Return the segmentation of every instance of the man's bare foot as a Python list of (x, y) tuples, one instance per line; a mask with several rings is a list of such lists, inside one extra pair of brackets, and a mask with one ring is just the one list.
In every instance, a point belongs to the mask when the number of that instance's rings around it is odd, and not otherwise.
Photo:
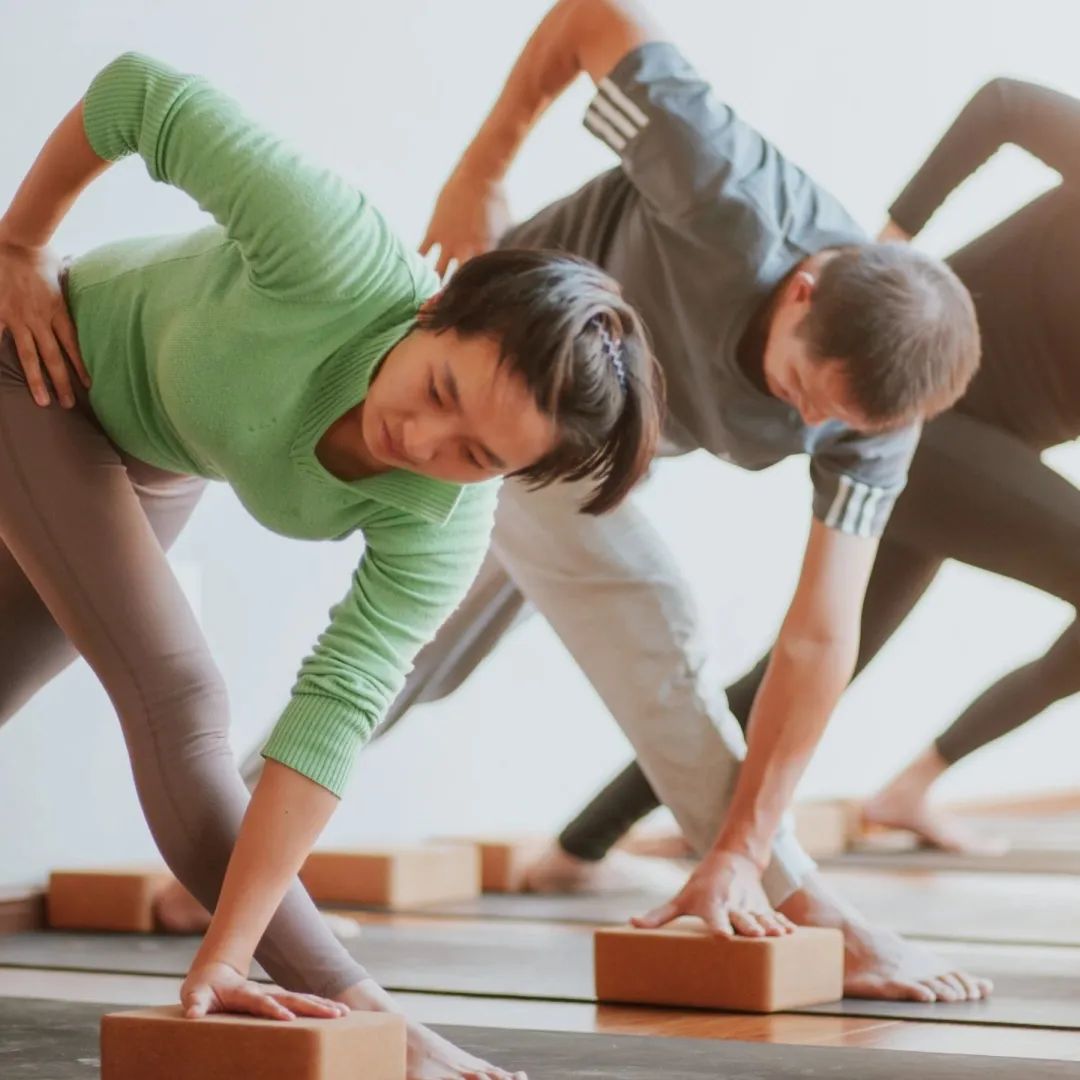
[[(406, 1080), (528, 1080), (524, 1072), (510, 1072), (485, 1062), (462, 1050), (434, 1032), (407, 1018), (407, 1057)], [(404, 1015), (390, 996), (372, 980), (368, 979), (347, 989), (337, 999), (356, 1011), (387, 1012)]]
[(154, 913), (157, 924), (168, 933), (183, 934), (204, 934), (210, 924), (211, 916), (198, 900), (189, 893), (179, 881), (174, 878), (160, 889), (154, 900)]
[(863, 805), (864, 823), (912, 832), (923, 844), (957, 854), (988, 856), (1002, 855), (1008, 849), (1008, 843), (1001, 838), (983, 836), (955, 816), (931, 806), (929, 796), (930, 788), (949, 766), (934, 747), (925, 751), (879, 793)]
[(525, 889), (531, 892), (549, 894), (612, 894), (634, 892), (672, 893), (678, 891), (685, 882), (685, 873), (664, 860), (637, 855), (615, 849), (600, 861), (583, 860), (565, 852), (557, 843), (553, 844), (526, 869), (524, 876)]
[(524, 1072), (509, 1072), (474, 1057), (422, 1025), (410, 1023), (408, 1029), (407, 1080), (527, 1080)]
[(675, 830), (668, 832), (632, 832), (618, 845), (620, 849), (638, 855), (661, 858), (686, 860), (695, 858), (695, 851), (680, 830)]
[(863, 820), (868, 824), (903, 830), (914, 834), (923, 845), (956, 854), (980, 856), (1001, 856), (1009, 850), (1009, 842), (1002, 837), (984, 836), (959, 818), (939, 808), (935, 808), (926, 801), (916, 802), (891, 798), (882, 793), (865, 804), (863, 810)]
[(818, 875), (811, 874), (801, 889), (777, 908), (797, 925), (839, 928), (843, 931), (845, 944), (845, 996), (861, 998), (950, 1003), (982, 1000), (992, 993), (993, 985), (990, 980), (956, 968), (923, 946), (907, 941), (891, 931), (870, 925), (853, 907), (833, 893)]

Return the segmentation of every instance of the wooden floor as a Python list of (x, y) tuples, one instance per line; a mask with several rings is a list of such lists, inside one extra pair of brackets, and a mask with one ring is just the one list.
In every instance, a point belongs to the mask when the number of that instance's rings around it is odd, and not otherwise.
[[(1080, 1061), (1080, 1031), (819, 1016), (729, 1016), (684, 1011), (425, 994), (398, 994), (398, 999), (423, 1022), (550, 1030), (836, 1046)], [(1000, 914), (1002, 908), (1013, 903), (1015, 918), (1039, 921), (1040, 895), (1035, 883), (1013, 875), (911, 874), (879, 874), (874, 887), (902, 904), (965, 904), (978, 924), (980, 910)], [(121, 1004), (169, 1004), (178, 1000), (178, 979), (25, 970), (0, 968), (0, 996), (20, 996)], [(411, 917), (392, 921), (439, 926), (440, 920)], [(386, 916), (356, 916), (359, 920), (388, 921)], [(864, 890), (872, 871), (859, 871)], [(1056, 907), (1063, 898), (1042, 896)], [(1060, 888), (1069, 891), (1079, 887), (1059, 881)], [(1032, 949), (1032, 954), (1046, 955), (1046, 950)], [(1080, 922), (1079, 905), (1074, 916)]]

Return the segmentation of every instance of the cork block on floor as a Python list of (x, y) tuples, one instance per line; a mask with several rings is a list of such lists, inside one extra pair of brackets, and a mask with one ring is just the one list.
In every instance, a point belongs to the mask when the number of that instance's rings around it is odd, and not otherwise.
[(859, 820), (858, 805), (851, 800), (837, 800), (810, 801), (797, 804), (793, 810), (796, 835), (801, 845), (812, 858), (823, 858), (840, 854), (847, 850), (855, 838)]
[(843, 940), (840, 930), (801, 928), (791, 935), (777, 938), (726, 938), (711, 934), (696, 920), (680, 920), (670, 926), (656, 931), (623, 927), (598, 929), (594, 937), (596, 990), (598, 1001), (767, 1013), (839, 1000), (843, 991)]
[(238, 1016), (213, 1016), (198, 1020), (186, 1020), (178, 1006), (109, 1014), (101, 1022), (101, 1080), (341, 1080), (405, 1080), (406, 1034), (404, 1018), (380, 1013), (352, 1013), (348, 1017), (330, 1020), (298, 1019), (285, 1022)]
[(449, 844), (371, 849), (340, 850), (316, 852), (309, 857), (301, 873), (301, 879), (313, 898), (320, 903), (362, 904), (375, 906), (402, 907), (469, 899), (480, 894), (480, 855), (474, 846)]
[(457, 838), (445, 842), (474, 845), (479, 852), (482, 890), (486, 893), (512, 893), (525, 891), (525, 875), (528, 868), (551, 844), (550, 838), (542, 836), (516, 837)]
[(48, 923), (54, 929), (151, 933), (155, 928), (154, 901), (157, 892), (171, 880), (167, 871), (155, 868), (131, 868), (127, 869), (89, 869), (57, 871), (50, 875), (47, 903)]

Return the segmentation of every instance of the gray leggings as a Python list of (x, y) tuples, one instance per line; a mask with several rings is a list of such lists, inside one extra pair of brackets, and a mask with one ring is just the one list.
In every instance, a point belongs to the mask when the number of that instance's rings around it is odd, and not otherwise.
[[(9, 335), (0, 340), (0, 725), (81, 653), (103, 684), (120, 719), (140, 802), (159, 850), (175, 875), (209, 910), (214, 908), (248, 798), (227, 741), (228, 707), (225, 686), (164, 554), (189, 518), (205, 481), (162, 471), (120, 453), (98, 424), (80, 386), (76, 409), (41, 408), (33, 403)], [(332, 996), (367, 976), (332, 934), (298, 882), (284, 900), (261, 943), (256, 957), (274, 980), (287, 989)]]

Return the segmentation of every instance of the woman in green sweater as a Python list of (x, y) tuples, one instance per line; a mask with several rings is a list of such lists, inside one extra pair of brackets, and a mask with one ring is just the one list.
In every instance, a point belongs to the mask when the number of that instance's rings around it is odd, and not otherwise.
[[(520, 473), (540, 485), (564, 479), (594, 480), (584, 511), (600, 512), (618, 502), (648, 466), (658, 429), (658, 378), (640, 323), (611, 280), (587, 263), (550, 253), (500, 252), (468, 262), (441, 294), (434, 273), (399, 241), (361, 192), (298, 157), (207, 83), (134, 53), (109, 64), (48, 141), (0, 224), (0, 723), (81, 652), (106, 687), (122, 722), (140, 798), (156, 841), (175, 874), (216, 914), (181, 994), (190, 1017), (222, 1009), (279, 1018), (395, 1007), (329, 932), (295, 878), (336, 804), (355, 754), (401, 686), (413, 657), (461, 598), (485, 553), (500, 474)], [(208, 479), (227, 481), (256, 520), (284, 536), (328, 540), (361, 530), (366, 550), (349, 588), (301, 671), (265, 754), (268, 767), (249, 804), (228, 747), (225, 688), (164, 556)], [(139, 153), (152, 177), (189, 192), (218, 224), (192, 234), (121, 242), (86, 254), (60, 274), (45, 245), (80, 191), (113, 160)], [(415, 1025), (410, 1027), (410, 1076), (417, 1080), (507, 1076)], [(246, 979), (254, 954), (284, 991)]]

